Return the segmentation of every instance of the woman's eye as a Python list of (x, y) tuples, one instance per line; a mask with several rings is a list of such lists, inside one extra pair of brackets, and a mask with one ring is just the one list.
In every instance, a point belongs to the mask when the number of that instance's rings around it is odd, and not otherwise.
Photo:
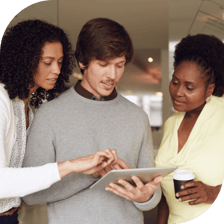
[(100, 66), (105, 67), (108, 65), (106, 64), (100, 64)]
[(194, 90), (194, 88), (190, 86), (191, 87), (186, 87), (188, 91), (189, 90), (191, 91)]
[(42, 62), (46, 65), (50, 65), (52, 63), (48, 62)]
[(172, 81), (173, 85), (178, 85), (178, 82), (176, 81)]
[(59, 62), (57, 63), (61, 65), (63, 64), (63, 61)]

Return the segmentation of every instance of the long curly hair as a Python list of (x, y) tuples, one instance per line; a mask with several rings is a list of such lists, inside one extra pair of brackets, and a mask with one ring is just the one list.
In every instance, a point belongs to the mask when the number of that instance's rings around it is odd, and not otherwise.
[(34, 75), (36, 74), (38, 65), (42, 54), (42, 48), (46, 42), (62, 42), (64, 57), (61, 72), (53, 89), (49, 90), (46, 90), (40, 87), (32, 94), (30, 102), (36, 109), (44, 100), (50, 101), (66, 89), (65, 83), (69, 82), (69, 77), (72, 73), (75, 63), (74, 51), (72, 50), (72, 46), (66, 34), (62, 29), (46, 22), (38, 20), (28, 20), (19, 23), (13, 27), (7, 29), (2, 39), (0, 54), (0, 82), (5, 84), (5, 88), (8, 92), (10, 99), (17, 97), (24, 99), (28, 98), (29, 94), (29, 89), (34, 86)]
[(202, 76), (207, 77), (207, 87), (211, 83), (215, 83), (215, 87), (213, 95), (218, 96), (223, 96), (224, 92), (224, 45), (221, 40), (212, 35), (198, 34), (193, 36), (189, 35), (181, 40), (181, 42), (176, 45), (174, 56), (174, 68), (176, 68), (181, 62), (186, 61), (191, 61), (196, 63), (202, 70)]

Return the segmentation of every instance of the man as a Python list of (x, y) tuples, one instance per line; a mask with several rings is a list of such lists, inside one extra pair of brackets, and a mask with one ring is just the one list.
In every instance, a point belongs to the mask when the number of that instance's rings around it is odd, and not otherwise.
[(125, 161), (132, 168), (153, 167), (153, 155), (151, 131), (146, 113), (117, 93), (115, 87), (122, 75), (126, 64), (130, 62), (133, 55), (133, 47), (129, 35), (121, 25), (109, 19), (100, 18), (91, 20), (84, 25), (78, 37), (75, 55), (84, 78), (56, 99), (43, 105), (37, 112), (31, 128), (24, 162), (24, 166), (36, 166), (51, 162), (60, 161), (83, 156), (105, 148), (117, 149), (118, 163), (113, 166), (105, 168), (104, 172), (97, 173), (93, 175), (71, 174), (48, 189), (28, 196), (23, 199), (29, 204), (48, 203), (48, 216), (50, 224), (74, 223), (81, 224), (121, 223), (134, 224), (143, 223), (143, 213), (139, 210), (148, 210), (156, 206), (161, 196), (160, 188), (156, 189), (162, 179), (158, 179), (144, 185), (135, 176), (136, 188), (127, 186), (124, 193), (117, 185), (106, 188), (114, 193), (102, 190), (90, 190), (90, 186), (95, 182), (98, 175), (102, 176), (111, 169), (127, 167), (120, 161)]

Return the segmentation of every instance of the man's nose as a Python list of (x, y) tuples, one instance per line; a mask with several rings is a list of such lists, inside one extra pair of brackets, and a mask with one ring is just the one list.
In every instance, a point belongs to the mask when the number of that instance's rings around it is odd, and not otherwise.
[(116, 68), (113, 64), (112, 67), (111, 65), (108, 71), (107, 76), (108, 77), (114, 80), (116, 77)]

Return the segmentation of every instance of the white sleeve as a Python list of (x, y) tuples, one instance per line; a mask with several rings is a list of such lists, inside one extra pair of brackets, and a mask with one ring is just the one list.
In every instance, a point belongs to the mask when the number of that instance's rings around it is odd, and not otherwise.
[(60, 177), (58, 168), (57, 163), (48, 164), (44, 166), (29, 168), (9, 168), (8, 165), (10, 159), (11, 151), (14, 143), (13, 140), (14, 126), (13, 120), (14, 116), (12, 107), (10, 99), (8, 97), (6, 92), (2, 90), (2, 86), (0, 86), (0, 199), (6, 198), (19, 197), (26, 195), (45, 189), (49, 187), (54, 183), (60, 180)]
[[(10, 112), (10, 104), (9, 100), (5, 99), (6, 98), (0, 88), (0, 167), (6, 167), (8, 166), (9, 156), (10, 158), (9, 154), (12, 152), (10, 150), (12, 149), (13, 143), (12, 133), (10, 133), (11, 129), (10, 130), (10, 125), (12, 121), (10, 120), (10, 116), (12, 112), (11, 110)], [(6, 150), (9, 149), (8, 151)]]
[(6, 198), (17, 197), (22, 197), (29, 194), (42, 190), (43, 190), (49, 187), (53, 184), (61, 179), (60, 177), (58, 168), (57, 163), (52, 163), (37, 167), (23, 168), (12, 168), (6, 167), (4, 168), (0, 168), (0, 199)]

